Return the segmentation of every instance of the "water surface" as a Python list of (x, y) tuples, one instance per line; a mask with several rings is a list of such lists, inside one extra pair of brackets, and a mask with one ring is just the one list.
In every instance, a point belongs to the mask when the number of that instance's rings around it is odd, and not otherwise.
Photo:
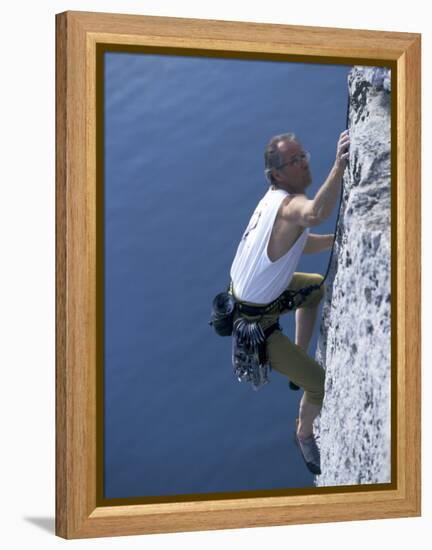
[[(208, 325), (211, 301), (229, 282), (229, 269), (239, 241), (255, 205), (268, 188), (263, 173), (263, 152), (267, 141), (276, 134), (293, 130), (312, 156), (311, 167), (314, 181), (308, 192), (311, 198), (319, 189), (334, 161), (337, 139), (345, 124), (347, 101), (347, 75), (350, 68), (346, 66), (119, 53), (105, 53), (105, 150), (104, 213), (105, 295), (104, 299), (105, 451), (105, 498), (292, 488), (313, 486), (313, 476), (306, 470), (292, 439), (300, 393), (289, 390), (286, 377), (272, 371), (270, 384), (256, 392), (232, 376), (230, 339), (218, 337)], [(329, 253), (303, 256), (297, 270), (325, 273)], [(333, 233), (337, 209), (332, 218), (313, 232)], [(284, 333), (294, 337), (293, 315), (283, 318)], [(317, 324), (309, 352), (314, 355), (319, 328)]]

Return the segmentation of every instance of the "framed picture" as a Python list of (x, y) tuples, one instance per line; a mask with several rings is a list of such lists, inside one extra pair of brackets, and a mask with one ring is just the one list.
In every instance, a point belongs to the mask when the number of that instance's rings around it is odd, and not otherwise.
[(56, 533), (63, 538), (77, 538), (412, 516), (420, 515), (420, 35), (416, 34), (79, 12), (67, 12), (56, 15)]

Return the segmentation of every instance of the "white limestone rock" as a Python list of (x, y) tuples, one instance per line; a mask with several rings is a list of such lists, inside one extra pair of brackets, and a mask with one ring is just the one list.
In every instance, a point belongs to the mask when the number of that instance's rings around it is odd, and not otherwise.
[(390, 176), (390, 121), (391, 109), (390, 72), (387, 68), (367, 67), (353, 67), (348, 78), (350, 101), (349, 124), (351, 142), (349, 164), (345, 172), (343, 197), (335, 247), (323, 308), (323, 317), (316, 358), (326, 369), (326, 394), (322, 412), (315, 425), (321, 452), (322, 475), (316, 477), (316, 486), (325, 486), (382, 483), (390, 482), (391, 471), (390, 434), (390, 367), (391, 363), (390, 318), (391, 267), (390, 256), (390, 217), (391, 213)]

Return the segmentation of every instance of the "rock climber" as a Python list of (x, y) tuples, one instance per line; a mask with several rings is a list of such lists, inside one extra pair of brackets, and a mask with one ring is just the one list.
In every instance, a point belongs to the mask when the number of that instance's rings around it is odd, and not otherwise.
[[(287, 376), (294, 388), (303, 388), (295, 430), (295, 439), (308, 469), (318, 476), (321, 472), (320, 455), (313, 431), (313, 423), (321, 410), (324, 397), (325, 370), (307, 353), (315, 322), (319, 305), (324, 293), (324, 284), (312, 292), (298, 305), (288, 311), (295, 311), (295, 343), (282, 332), (278, 322), (279, 316), (288, 312), (275, 300), (288, 288), (294, 290), (322, 282), (323, 278), (321, 274), (295, 272), (301, 255), (320, 252), (332, 248), (333, 234), (322, 235), (311, 233), (310, 228), (317, 226), (329, 217), (340, 194), (342, 179), (349, 155), (350, 133), (346, 130), (341, 133), (337, 142), (335, 161), (325, 181), (313, 198), (308, 198), (305, 193), (312, 180), (309, 162), (310, 156), (293, 132), (274, 136), (266, 146), (264, 156), (266, 177), (270, 187), (255, 209), (240, 242), (230, 271), (232, 295), (238, 303), (244, 306), (235, 316), (248, 320), (259, 319), (259, 324), (265, 336), (267, 360), (271, 368)], [(263, 314), (263, 308), (274, 302), (276, 306)]]

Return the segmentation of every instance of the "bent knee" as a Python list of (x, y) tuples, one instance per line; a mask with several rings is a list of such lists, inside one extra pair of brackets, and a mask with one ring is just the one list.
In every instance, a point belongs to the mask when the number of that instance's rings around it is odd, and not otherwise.
[(304, 307), (311, 307), (309, 308), (317, 307), (323, 298), (325, 294), (326, 288), (327, 288), (325, 283), (323, 283), (324, 277), (320, 274), (313, 274), (313, 279), (310, 285), (322, 285), (317, 289), (310, 294), (309, 298), (304, 305)]
[(322, 282), (324, 281), (324, 276), (318, 273), (314, 273), (316, 274), (313, 274), (313, 284), (319, 284), (323, 283), (320, 289), (323, 289), (325, 285), (326, 284)]

